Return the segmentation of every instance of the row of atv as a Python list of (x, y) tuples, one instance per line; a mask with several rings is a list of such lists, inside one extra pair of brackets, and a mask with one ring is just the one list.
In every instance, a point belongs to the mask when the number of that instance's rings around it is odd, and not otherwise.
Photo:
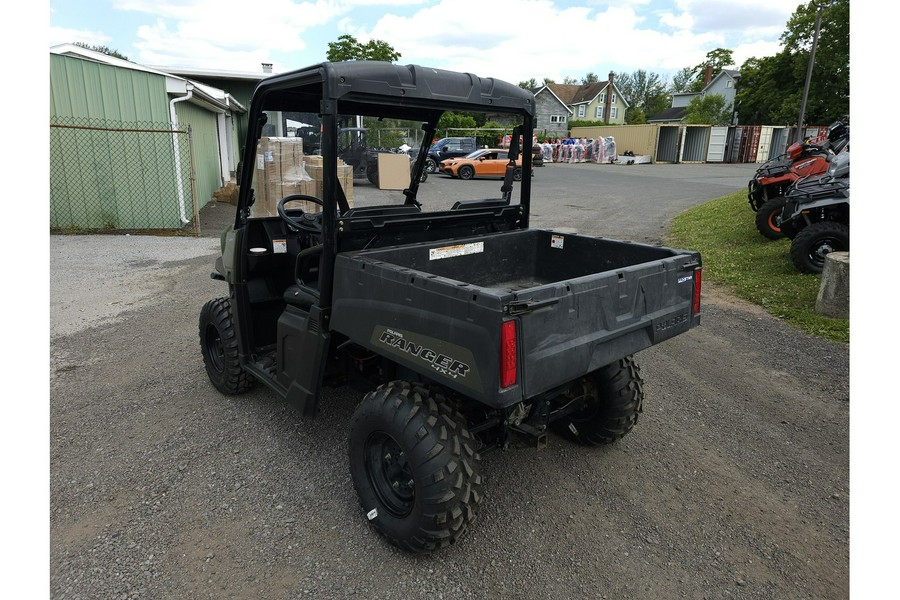
[(827, 139), (820, 143), (805, 142), (792, 144), (785, 154), (763, 164), (748, 185), (748, 199), (751, 207), (756, 213), (756, 226), (761, 235), (769, 239), (791, 238), (790, 258), (797, 270), (803, 273), (821, 273), (824, 267), (825, 256), (832, 251), (849, 251), (849, 119), (843, 119), (832, 124), (828, 129)]

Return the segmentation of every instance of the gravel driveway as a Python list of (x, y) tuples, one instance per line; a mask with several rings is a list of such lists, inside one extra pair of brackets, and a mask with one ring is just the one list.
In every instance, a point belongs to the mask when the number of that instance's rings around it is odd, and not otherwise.
[[(475, 525), (452, 548), (429, 557), (413, 557), (395, 550), (370, 529), (355, 497), (347, 466), (347, 422), (361, 395), (348, 389), (327, 390), (318, 419), (307, 421), (260, 386), (241, 397), (223, 397), (208, 383), (200, 357), (196, 318), (204, 301), (225, 294), (224, 285), (209, 278), (218, 246), (215, 237), (51, 236), (50, 493), (50, 590), (52, 598), (449, 598), (584, 598), (637, 599), (700, 598), (835, 599), (849, 597), (848, 348), (797, 332), (757, 309), (705, 284), (702, 326), (636, 355), (646, 384), (644, 411), (634, 432), (610, 447), (585, 450), (553, 436), (548, 449), (489, 453), (482, 462), (486, 497)], [(565, 205), (536, 204), (533, 224), (562, 223), (589, 233), (657, 242), (671, 217), (690, 205), (739, 189), (748, 165), (655, 165), (604, 170), (603, 219), (587, 213), (598, 195), (587, 183), (565, 191)], [(539, 171), (534, 189), (559, 189), (586, 173), (555, 164)], [(721, 179), (700, 173), (718, 166)]]

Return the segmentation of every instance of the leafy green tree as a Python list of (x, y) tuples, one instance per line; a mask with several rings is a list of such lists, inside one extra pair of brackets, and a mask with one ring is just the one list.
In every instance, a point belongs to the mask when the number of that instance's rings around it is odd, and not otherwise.
[(573, 77), (569, 76), (565, 76), (563, 80), (563, 84), (566, 85), (570, 85), (577, 84), (578, 80)]
[(670, 93), (672, 94), (689, 92), (694, 75), (694, 69), (690, 67), (685, 67), (678, 71), (674, 76), (669, 88)]
[(526, 81), (519, 81), (518, 86), (524, 89), (532, 90), (538, 87), (537, 81), (534, 77)]
[[(670, 106), (671, 98), (660, 75), (656, 73), (648, 72), (644, 70), (638, 70), (632, 73), (619, 74), (616, 78), (616, 84), (630, 105), (627, 112), (632, 113), (636, 109), (640, 109), (644, 115), (651, 115), (661, 112)], [(630, 119), (626, 113), (626, 120)], [(638, 118), (636, 112), (634, 118)]]
[(443, 136), (448, 129), (475, 129), (478, 125), (475, 119), (470, 115), (462, 113), (457, 113), (448, 111), (443, 113), (438, 121), (436, 128), (436, 136)]
[(707, 65), (711, 68), (711, 73), (713, 77), (727, 67), (734, 66), (733, 51), (728, 49), (720, 48), (711, 51), (706, 54), (706, 60), (702, 63), (693, 67), (691, 70), (692, 76), (688, 91), (695, 92), (700, 92), (705, 86), (705, 77)]
[[(759, 59), (754, 57), (746, 61), (741, 67), (741, 76), (735, 101), (739, 122), (749, 124), (795, 124), (799, 114), (818, 7), (813, 1), (798, 7), (789, 20), (781, 37), (785, 48), (776, 55)], [(836, 0), (823, 8), (819, 37), (804, 120), (809, 124), (827, 124), (849, 114), (849, 0)]]
[(685, 112), (684, 123), (689, 124), (726, 125), (731, 124), (732, 109), (731, 105), (726, 105), (726, 101), (723, 96), (716, 94), (706, 94), (708, 95), (698, 96), (692, 99)]
[(589, 72), (582, 78), (581, 83), (584, 85), (595, 83), (599, 81), (598, 75), (592, 72)]
[(75, 42), (74, 45), (90, 50), (98, 52), (127, 61), (128, 57), (115, 50), (103, 45), (91, 45), (81, 42)]
[(339, 62), (357, 60), (366, 60), (396, 62), (402, 55), (385, 41), (373, 39), (364, 44), (359, 42), (353, 35), (343, 34), (336, 41), (328, 43), (327, 60), (334, 62)]
[(630, 125), (647, 124), (647, 119), (646, 114), (642, 108), (638, 107), (629, 107), (626, 112), (625, 117), (625, 123)]

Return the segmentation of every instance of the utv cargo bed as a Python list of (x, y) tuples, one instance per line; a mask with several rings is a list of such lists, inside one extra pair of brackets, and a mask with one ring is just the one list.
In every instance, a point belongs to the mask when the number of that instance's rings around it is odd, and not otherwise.
[[(697, 253), (593, 237), (531, 229), (446, 241), (399, 246), (340, 254), (335, 263), (335, 299), (331, 328), (413, 369), (421, 370), (422, 361), (430, 362), (436, 380), (491, 406), (504, 407), (552, 390), (612, 362), (688, 330), (699, 322), (694, 285), (699, 286), (700, 257)], [(502, 387), (500, 379), (501, 323), (515, 321), (518, 361), (516, 384)]]

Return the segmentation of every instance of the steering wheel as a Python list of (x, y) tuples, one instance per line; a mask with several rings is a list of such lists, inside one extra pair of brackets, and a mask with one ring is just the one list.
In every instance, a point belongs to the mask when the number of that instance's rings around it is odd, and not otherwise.
[(291, 227), (295, 229), (309, 231), (317, 233), (321, 232), (321, 213), (307, 213), (302, 211), (302, 209), (293, 209), (300, 212), (299, 219), (293, 217), (288, 214), (285, 208), (286, 204), (293, 201), (305, 201), (314, 203), (324, 208), (324, 204), (322, 200), (313, 196), (302, 194), (291, 194), (281, 199), (277, 206), (277, 211), (282, 220)]

